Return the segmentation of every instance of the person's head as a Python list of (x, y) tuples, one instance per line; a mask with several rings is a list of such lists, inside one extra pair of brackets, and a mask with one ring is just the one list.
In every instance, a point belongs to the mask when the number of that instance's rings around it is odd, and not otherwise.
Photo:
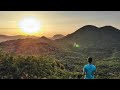
[(87, 61), (89, 62), (87, 63), (92, 63), (92, 57), (88, 57)]

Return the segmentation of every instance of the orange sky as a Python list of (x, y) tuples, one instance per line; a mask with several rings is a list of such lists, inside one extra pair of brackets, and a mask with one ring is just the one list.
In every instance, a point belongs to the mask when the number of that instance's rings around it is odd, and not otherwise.
[(99, 27), (107, 25), (111, 25), (119, 29), (120, 29), (120, 11), (101, 11), (0, 11), (0, 34), (11, 35), (27, 35), (27, 33), (25, 33), (20, 29), (19, 24), (20, 20), (23, 20), (21, 19), (26, 18), (32, 16), (34, 17), (42, 23), (42, 27), (40, 31), (36, 34), (33, 35), (42, 36), (46, 36), (50, 37), (56, 34), (62, 34), (64, 35), (69, 34), (75, 31), (81, 27), (85, 25), (95, 25)]

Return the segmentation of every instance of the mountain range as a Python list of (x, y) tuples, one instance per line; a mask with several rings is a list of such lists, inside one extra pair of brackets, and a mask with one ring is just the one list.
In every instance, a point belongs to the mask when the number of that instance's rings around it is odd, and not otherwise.
[(26, 36), (22, 35), (10, 36), (4, 35), (0, 35), (0, 42), (2, 42), (10, 40), (22, 39), (29, 38), (37, 38), (39, 37), (33, 36)]
[[(0, 42), (2, 42), (12, 40), (22, 39), (29, 38), (39, 38), (41, 37), (35, 36), (26, 36), (22, 35), (10, 36), (4, 35), (0, 35)], [(65, 36), (61, 34), (58, 34), (54, 35), (55, 36), (48, 38), (54, 40), (56, 39), (59, 39)]]
[[(87, 25), (80, 28), (74, 32), (66, 36), (61, 35), (57, 35), (61, 37), (53, 40), (49, 39), (48, 38), (43, 36), (44, 37), (34, 38), (24, 38), (16, 40), (11, 40), (3, 42), (0, 43), (0, 48), (1, 46), (2, 51), (10, 53), (21, 54), (44, 54), (48, 53), (47, 54), (52, 52), (56, 53), (60, 51), (69, 51), (74, 52), (81, 53), (85, 55), (98, 57), (102, 56), (105, 57), (116, 56), (120, 56), (119, 54), (120, 50), (120, 30), (112, 26), (108, 26), (98, 27), (91, 25)], [(54, 37), (56, 37), (55, 35)]]
[(87, 47), (91, 47), (95, 48), (95, 47), (99, 48), (102, 47), (100, 48), (106, 47), (106, 48), (110, 46), (115, 46), (120, 44), (120, 30), (115, 28), (111, 26), (106, 26), (98, 28), (98, 27), (90, 25), (86, 25), (88, 26), (85, 26), (75, 31), (74, 33), (70, 34), (63, 38), (58, 40), (58, 42), (61, 42), (59, 43), (64, 42), (62, 43), (68, 42), (67, 44), (69, 45), (67, 46), (72, 45), (75, 43), (81, 44), (79, 45), (83, 48)]

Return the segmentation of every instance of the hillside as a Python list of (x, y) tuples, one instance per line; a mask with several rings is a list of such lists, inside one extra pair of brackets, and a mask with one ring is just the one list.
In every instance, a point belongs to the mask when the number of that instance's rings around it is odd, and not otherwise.
[(38, 39), (33, 38), (35, 39), (31, 38), (21, 39), (15, 40), (11, 40), (0, 43), (0, 46), (3, 52), (15, 54), (30, 55), (40, 55), (49, 54), (55, 52), (57, 52), (58, 48), (53, 45), (53, 41), (45, 37), (40, 37), (42, 38), (36, 38)]
[[(111, 26), (98, 27), (91, 25), (87, 25), (85, 26), (80, 28), (74, 32), (70, 34), (59, 39), (53, 40), (51, 40), (43, 36), (39, 38), (33, 37), (35, 38), (28, 38), (22, 37), (25, 39), (12, 40), (4, 42), (1, 43), (0, 46), (2, 49), (2, 51), (9, 52), (9, 53), (24, 54), (38, 54), (49, 53), (53, 51), (56, 53), (59, 51), (63, 53), (67, 51), (80, 53), (83, 55), (97, 57), (97, 58), (112, 57), (110, 56), (119, 57), (120, 55), (120, 30), (115, 28)], [(5, 37), (7, 36), (3, 36), (1, 37)], [(17, 38), (19, 37), (17, 36), (16, 36)], [(23, 36), (18, 36), (21, 37)], [(15, 36), (14, 37), (15, 39)]]
[[(31, 76), (26, 78), (62, 78), (60, 79), (66, 78), (64, 79), (72, 78), (76, 78), (78, 79), (83, 78), (81, 74), (82, 74), (82, 69), (83, 67), (87, 62), (86, 58), (90, 56), (93, 57), (93, 62), (97, 67), (96, 79), (116, 79), (120, 78), (120, 49), (120, 30), (115, 28), (111, 26), (98, 27), (90, 25), (85, 25), (87, 26), (82, 27), (74, 32), (62, 38), (54, 40), (49, 39), (43, 36), (38, 38), (27, 38), (23, 39), (11, 40), (3, 42), (0, 43), (0, 53), (1, 61), (0, 72), (1, 70), (0, 78), (20, 78), (26, 74)], [(22, 76), (21, 74), (19, 75), (20, 72), (22, 72)], [(46, 58), (45, 59), (46, 56), (50, 56)], [(4, 54), (4, 52), (6, 53), (8, 54)], [(23, 55), (21, 56), (18, 55)]]
[[(83, 27), (74, 32), (75, 33), (70, 34), (63, 38), (55, 41), (60, 44), (58, 44), (58, 45), (63, 48), (67, 50), (69, 50), (85, 54), (89, 56), (89, 55), (92, 56), (102, 56), (107, 55), (104, 57), (108, 56), (107, 57), (114, 55), (113, 54), (116, 56), (119, 56), (120, 49), (119, 45), (120, 47), (120, 30), (115, 28), (111, 26), (98, 27), (90, 25), (87, 25)], [(76, 45), (80, 47), (76, 47), (75, 43), (76, 44), (78, 44)], [(114, 51), (117, 52), (115, 55)]]
[(32, 36), (26, 36), (22, 35), (10, 36), (4, 35), (0, 35), (0, 42), (2, 42), (10, 40), (22, 39), (29, 38), (38, 38), (40, 37)]
[(59, 39), (64, 37), (65, 36), (61, 34), (57, 34), (55, 35), (50, 39), (54, 40)]

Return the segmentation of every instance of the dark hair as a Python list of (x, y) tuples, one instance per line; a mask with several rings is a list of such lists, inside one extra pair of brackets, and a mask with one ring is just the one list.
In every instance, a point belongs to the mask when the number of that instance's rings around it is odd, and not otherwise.
[(92, 62), (92, 57), (88, 57), (87, 61), (90, 63)]

